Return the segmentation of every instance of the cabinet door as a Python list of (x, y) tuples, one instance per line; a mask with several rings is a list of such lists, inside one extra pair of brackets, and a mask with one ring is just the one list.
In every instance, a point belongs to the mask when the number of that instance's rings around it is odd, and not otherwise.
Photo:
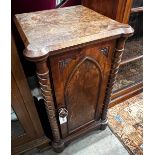
[(52, 75), (55, 94), (57, 113), (58, 113), (62, 136), (63, 138), (80, 130), (85, 127), (91, 125), (97, 121), (99, 121), (101, 117), (104, 97), (105, 93), (106, 86), (109, 74), (111, 62), (111, 55), (115, 45), (115, 41), (110, 42), (106, 42), (84, 47), (77, 50), (67, 52), (56, 56), (52, 56), (50, 59), (51, 71)]

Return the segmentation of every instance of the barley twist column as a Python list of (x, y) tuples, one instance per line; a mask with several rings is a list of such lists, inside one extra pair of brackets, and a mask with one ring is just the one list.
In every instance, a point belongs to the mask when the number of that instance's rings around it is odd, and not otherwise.
[(122, 56), (124, 49), (125, 42), (127, 39), (126, 37), (122, 37), (117, 40), (116, 47), (112, 57), (112, 62), (109, 78), (107, 86), (106, 91), (104, 102), (103, 109), (102, 118), (101, 118), (103, 122), (102, 123), (101, 129), (105, 129), (106, 125), (108, 121), (107, 120), (107, 116), (108, 106), (111, 101), (111, 96), (113, 87), (116, 80), (116, 78), (119, 68)]
[(46, 61), (36, 62), (36, 69), (37, 75), (41, 89), (44, 100), (45, 105), (48, 116), (48, 117), (50, 124), (53, 136), (53, 140), (52, 138), (53, 144), (52, 142), (53, 147), (57, 149), (63, 145), (61, 141), (59, 129), (58, 124), (56, 119), (55, 108), (53, 98), (51, 85), (50, 81), (49, 70)]

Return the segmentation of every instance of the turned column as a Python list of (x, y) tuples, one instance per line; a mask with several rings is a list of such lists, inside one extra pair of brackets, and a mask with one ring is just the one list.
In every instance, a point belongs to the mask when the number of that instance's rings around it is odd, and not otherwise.
[(107, 86), (106, 91), (104, 102), (103, 109), (102, 118), (101, 118), (103, 121), (103, 125), (107, 124), (107, 113), (109, 104), (111, 101), (111, 96), (113, 87), (116, 80), (116, 78), (119, 68), (122, 56), (124, 50), (125, 42), (127, 39), (126, 37), (122, 37), (117, 40), (115, 51), (113, 53), (112, 59), (112, 63), (108, 82)]
[(60, 143), (60, 134), (56, 118), (55, 109), (53, 98), (51, 85), (50, 80), (49, 71), (46, 60), (40, 62), (36, 62), (36, 71), (39, 82), (41, 89), (41, 90), (43, 96), (46, 109), (48, 116), (48, 117), (50, 124), (53, 136), (53, 142), (56, 143)]

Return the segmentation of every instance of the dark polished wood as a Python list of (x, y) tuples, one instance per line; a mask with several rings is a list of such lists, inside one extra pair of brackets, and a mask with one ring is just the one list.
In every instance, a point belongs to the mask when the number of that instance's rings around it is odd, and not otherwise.
[[(23, 134), (19, 135), (15, 137), (13, 135), (11, 143), (12, 147), (12, 153), (15, 154), (19, 154), (31, 149), (33, 147), (28, 147), (28, 143), (32, 141), (35, 141), (35, 143), (32, 142), (34, 148), (45, 144), (48, 145), (49, 141), (49, 139), (45, 137), (39, 118), (35, 107), (31, 93), (22, 68), (17, 52), (16, 47), (13, 36), (12, 35), (11, 50), (11, 99), (11, 104), (13, 108), (24, 131)], [(36, 141), (41, 141), (39, 140), (43, 141), (41, 143)]]
[(104, 103), (103, 112), (104, 110), (102, 117), (103, 121), (104, 120), (106, 119), (108, 107), (111, 101), (112, 90), (115, 82), (116, 78), (119, 68), (119, 67), (121, 60), (124, 49), (125, 41), (128, 39), (125, 37), (121, 37), (123, 38), (119, 38), (117, 41), (115, 51), (112, 57), (112, 62), (111, 69), (108, 82), (106, 91), (105, 96)]
[[(58, 109), (62, 107), (66, 108), (68, 111), (68, 125), (61, 125), (62, 131), (64, 131), (63, 138), (71, 134), (76, 132), (82, 128), (99, 120), (102, 113), (102, 109), (104, 96), (105, 95), (101, 93), (106, 91), (106, 85), (110, 69), (112, 51), (115, 49), (115, 40), (109, 42), (104, 42), (98, 43), (94, 45), (90, 45), (82, 48), (82, 49), (70, 51), (70, 55), (67, 53), (62, 55), (58, 55), (50, 58), (50, 63), (52, 67), (51, 70), (54, 84), (56, 100)], [(108, 52), (108, 56), (104, 55), (102, 50), (107, 48)]]
[(78, 6), (30, 13), (15, 15), (15, 21), (16, 25), (25, 45), (25, 49), (24, 54), (27, 59), (35, 62), (37, 74), (49, 119), (53, 135), (52, 142), (53, 149), (57, 152), (61, 152), (67, 144), (68, 144), (73, 140), (92, 130), (99, 129), (104, 130), (107, 125), (107, 119), (106, 117), (108, 105), (110, 102), (111, 96), (111, 92), (121, 60), (122, 55), (124, 48), (125, 40), (133, 34), (133, 30), (128, 24), (122, 24), (100, 14), (83, 6)]
[(113, 94), (112, 93), (111, 101), (108, 107), (111, 108), (119, 103), (120, 103), (140, 93), (143, 92), (143, 82), (140, 82), (133, 85), (129, 86), (128, 87)]
[(116, 0), (97, 0), (99, 1), (91, 0), (82, 0), (82, 5), (83, 5), (91, 9), (104, 15), (113, 19), (116, 19), (117, 11), (117, 7), (115, 6), (118, 6), (118, 2), (120, 1)]
[(106, 16), (123, 23), (128, 23), (130, 12), (132, 4), (132, 1), (134, 0), (97, 0), (99, 1), (93, 0), (82, 0), (82, 5), (83, 5), (89, 8)]
[(55, 147), (56, 150), (60, 148), (58, 147), (63, 145), (63, 142), (61, 141), (59, 129), (56, 116), (55, 112), (56, 113), (55, 109), (56, 109), (54, 105), (52, 89), (50, 81), (49, 69), (48, 68), (47, 63), (46, 61), (36, 62), (36, 71), (38, 78), (42, 93), (44, 100), (45, 105), (47, 113), (48, 113), (48, 117), (50, 124), (53, 136), (52, 140), (52, 145), (55, 146)]
[(143, 82), (138, 82), (138, 83), (130, 85), (131, 86), (126, 87), (126, 88), (119, 91), (114, 92), (112, 95), (111, 99), (113, 100), (121, 96), (122, 95), (123, 95), (130, 92), (131, 91), (135, 91), (133, 90), (138, 89), (142, 87), (143, 87)]
[(12, 155), (17, 155), (26, 153), (26, 152), (31, 150), (32, 149), (37, 148), (39, 150), (45, 149), (44, 148), (49, 146), (49, 140), (46, 136), (42, 136), (44, 137), (37, 138), (33, 140), (27, 141), (29, 142), (22, 144), (24, 145), (19, 145), (14, 149), (12, 149)]

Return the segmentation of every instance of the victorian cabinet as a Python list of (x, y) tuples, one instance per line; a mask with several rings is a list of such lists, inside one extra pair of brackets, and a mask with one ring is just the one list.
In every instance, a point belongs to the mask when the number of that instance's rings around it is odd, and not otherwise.
[(97, 0), (99, 1), (91, 0), (82, 0), (82, 4), (87, 7), (93, 9), (93, 10), (109, 17), (113, 19), (122, 23), (129, 23), (134, 29), (134, 35), (127, 40), (124, 53), (123, 52), (122, 60), (120, 64), (120, 67), (113, 90), (111, 103), (110, 103), (109, 107), (113, 107), (114, 105), (118, 104), (127, 99), (143, 91), (143, 59), (142, 61), (143, 56), (143, 0)]
[(34, 104), (32, 96), (25, 77), (24, 72), (21, 65), (20, 60), (18, 56), (13, 36), (12, 38), (11, 49), (11, 60), (12, 58), (11, 65), (11, 107), (12, 105), (11, 112), (11, 136), (12, 154), (18, 154), (18, 155), (35, 147), (39, 147), (40, 148), (43, 146), (48, 145), (49, 141), (44, 134), (38, 115)]
[(52, 141), (52, 146), (56, 152), (61, 152), (68, 143), (91, 130), (100, 129), (104, 130), (107, 124), (107, 120), (106, 116), (107, 112), (107, 108), (111, 98), (111, 93), (124, 49), (124, 45), (127, 38), (132, 35), (133, 29), (128, 25), (119, 23), (92, 10), (80, 5), (76, 6), (43, 11), (20, 14), (15, 15), (15, 23), (18, 30), (25, 45), (25, 49), (23, 53), (26, 59), (35, 63), (36, 67), (36, 71), (47, 111), (53, 136)]

